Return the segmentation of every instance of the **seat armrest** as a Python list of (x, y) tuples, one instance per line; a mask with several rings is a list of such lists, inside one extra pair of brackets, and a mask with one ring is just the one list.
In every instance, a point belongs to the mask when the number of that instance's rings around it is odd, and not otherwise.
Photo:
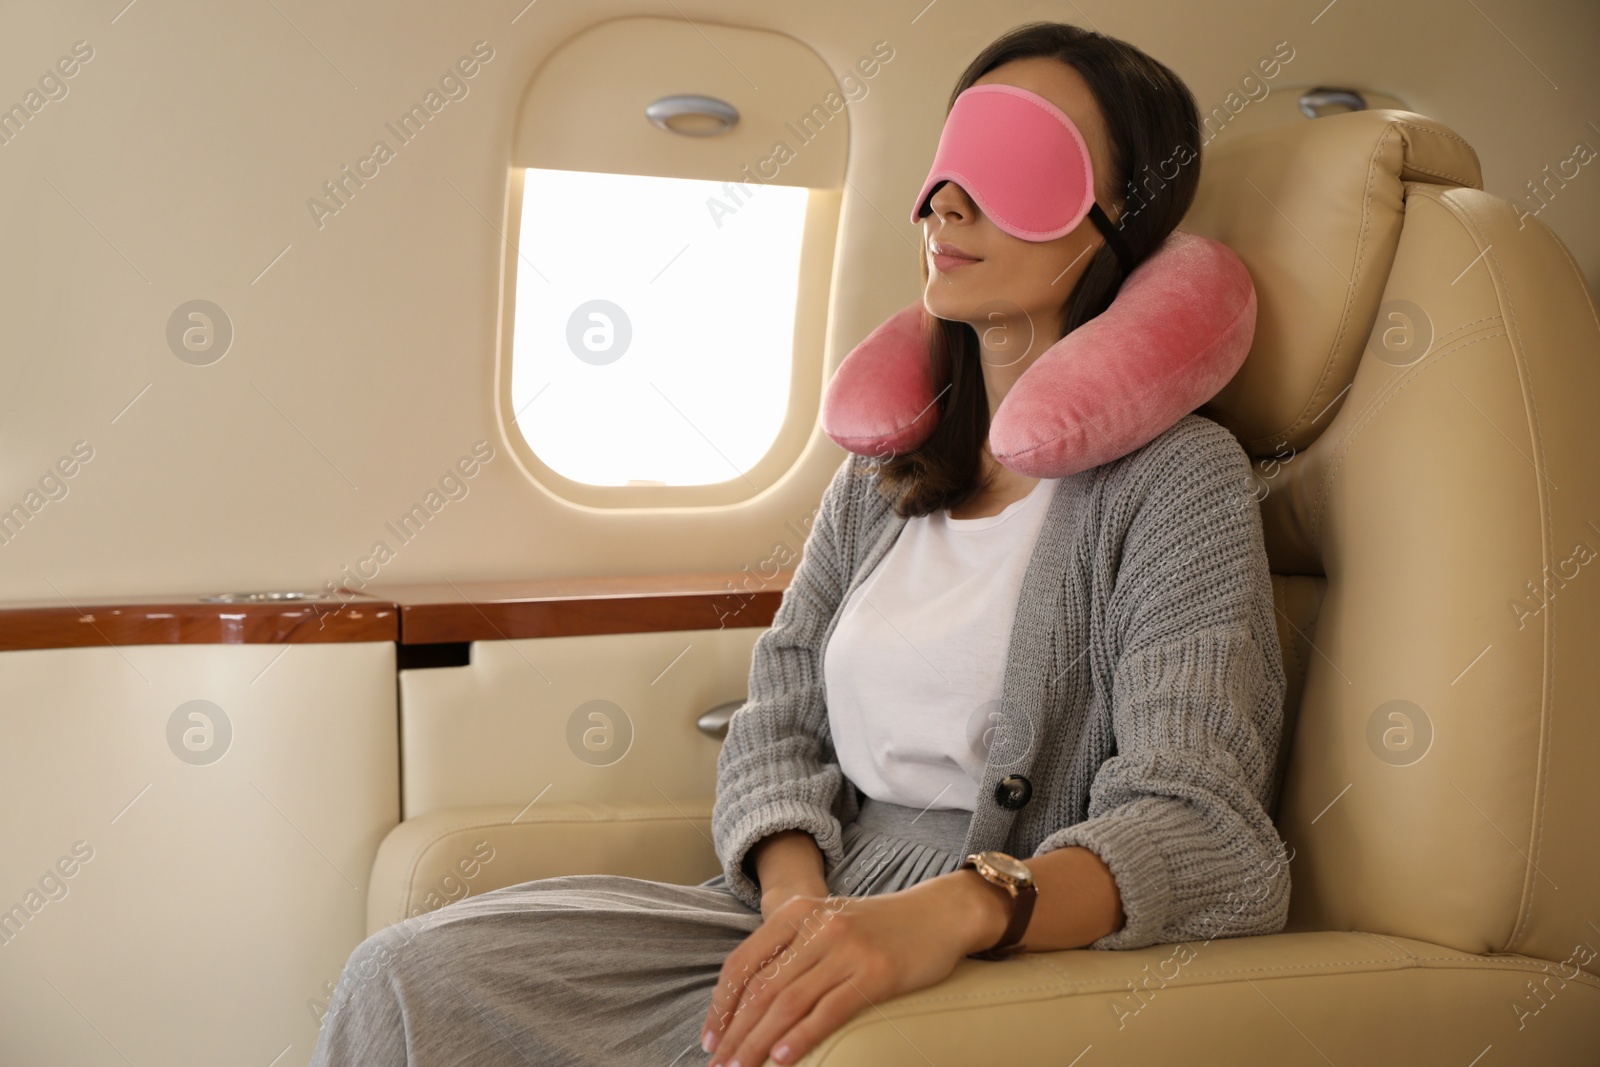
[(959, 960), (952, 973), (936, 985), (879, 1000), (824, 1037), (795, 1067), (875, 1067), (882, 1064), (968, 1063), (1170, 1065), (1175, 1067), (1394, 1064), (1410, 1067), (1461, 1067), (1474, 1061), (1578, 1067), (1600, 1063), (1600, 979), (1567, 963), (1509, 954), (1478, 955), (1410, 939), (1347, 931), (1318, 931), (1224, 938), (1123, 950), (1078, 949), (1024, 953), (1002, 961)]
[(584, 802), (540, 804), (535, 806), (497, 805), (468, 806), (438, 810), (401, 822), (383, 839), (375, 859), (368, 890), (367, 931), (369, 935), (393, 923), (466, 897), (533, 880), (570, 874), (609, 873), (684, 885), (700, 884), (723, 871), (709, 833), (714, 797), (701, 800), (614, 803)]

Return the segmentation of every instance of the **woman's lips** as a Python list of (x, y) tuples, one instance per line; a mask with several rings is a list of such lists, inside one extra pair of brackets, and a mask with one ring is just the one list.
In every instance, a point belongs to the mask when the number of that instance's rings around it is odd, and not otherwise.
[(942, 273), (947, 273), (957, 268), (975, 263), (981, 260), (942, 253), (937, 253), (932, 256), (933, 265)]

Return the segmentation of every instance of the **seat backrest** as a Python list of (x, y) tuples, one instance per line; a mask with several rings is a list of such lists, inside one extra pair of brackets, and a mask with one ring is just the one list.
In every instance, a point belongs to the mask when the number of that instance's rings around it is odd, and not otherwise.
[(1280, 602), (1278, 620), (1292, 690), (1277, 822), (1292, 851), (1290, 929), (1372, 930), (1478, 953), (1515, 952), (1600, 970), (1600, 746), (1600, 323), (1576, 262), (1548, 227), (1510, 202), (1483, 192), (1477, 156), (1462, 138), (1435, 120), (1404, 110), (1370, 110), (1306, 120), (1238, 137), (1206, 151), (1199, 195), (1183, 227), (1228, 243), (1251, 270), (1259, 298), (1255, 346), (1241, 371), (1202, 412), (1229, 427), (1257, 462), (1265, 536)]

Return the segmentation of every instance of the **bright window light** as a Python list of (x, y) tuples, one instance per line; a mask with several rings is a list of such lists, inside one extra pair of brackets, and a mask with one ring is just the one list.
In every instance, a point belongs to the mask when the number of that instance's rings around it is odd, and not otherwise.
[(540, 460), (567, 478), (595, 485), (702, 485), (742, 477), (771, 448), (788, 406), (799, 265), (808, 190), (790, 186), (735, 186), (713, 181), (528, 168), (525, 175), (518, 254), (511, 390), (515, 422)]

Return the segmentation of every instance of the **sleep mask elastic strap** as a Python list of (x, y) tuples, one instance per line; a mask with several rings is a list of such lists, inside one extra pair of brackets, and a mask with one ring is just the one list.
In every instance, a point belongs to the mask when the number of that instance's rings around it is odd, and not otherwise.
[(1125, 275), (1131, 272), (1135, 265), (1133, 253), (1119, 233), (1116, 226), (1103, 211), (1096, 201), (1089, 209), (1088, 216), (1103, 236), (1116, 257)]

